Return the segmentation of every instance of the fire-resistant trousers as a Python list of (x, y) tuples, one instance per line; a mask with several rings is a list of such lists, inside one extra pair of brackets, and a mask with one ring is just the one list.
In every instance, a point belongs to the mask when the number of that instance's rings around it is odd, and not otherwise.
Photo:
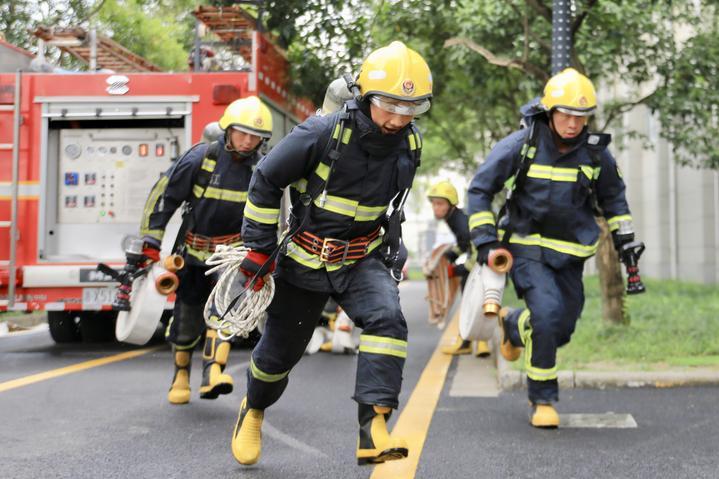
[(177, 272), (180, 282), (176, 294), (176, 299), (172, 318), (166, 330), (166, 340), (180, 350), (193, 349), (202, 336), (206, 328), (203, 313), (206, 302), (215, 284), (214, 277), (204, 276), (209, 267), (193, 265), (186, 261), (185, 267)]
[(569, 342), (584, 304), (584, 295), (582, 279), (583, 263), (578, 262), (561, 269), (554, 269), (544, 263), (517, 256), (510, 274), (518, 295), (525, 300), (527, 308), (514, 310), (508, 316), (506, 320), (510, 340), (513, 345), (525, 348), (525, 367), (528, 378), (528, 393), (530, 401), (539, 404), (545, 404), (558, 401), (558, 389), (556, 359), (557, 349)]
[(258, 409), (265, 409), (277, 401), (286, 387), (291, 369), (301, 358), (321, 315), (322, 309), (330, 296), (340, 305), (357, 326), (362, 329), (357, 366), (354, 398), (358, 403), (397, 407), (407, 349), (407, 326), (400, 307), (398, 287), (387, 269), (377, 258), (368, 257), (351, 267), (348, 286), (344, 292), (331, 294), (312, 291), (298, 287), (283, 280), (281, 276), (275, 276), (275, 296), (267, 311), (268, 317), (262, 337), (253, 351), (248, 372), (248, 407)]

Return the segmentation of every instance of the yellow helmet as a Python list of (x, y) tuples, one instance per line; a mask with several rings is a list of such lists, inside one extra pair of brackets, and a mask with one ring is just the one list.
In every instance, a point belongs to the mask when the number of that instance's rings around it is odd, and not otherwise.
[(456, 206), (459, 201), (458, 197), (458, 193), (455, 187), (447, 180), (442, 180), (432, 186), (427, 194), (427, 198), (442, 198), (447, 200), (452, 206)]
[(430, 69), (422, 56), (399, 41), (394, 41), (390, 45), (378, 49), (369, 54), (361, 66), (357, 82), (363, 97), (376, 94), (403, 101), (418, 102), (426, 101), (427, 106), (432, 95), (432, 77)]
[(571, 115), (580, 116), (592, 115), (597, 105), (595, 89), (590, 79), (572, 68), (567, 68), (549, 79), (544, 89), (544, 93), (540, 102), (544, 109), (548, 111), (555, 109)]
[(267, 139), (271, 138), (273, 126), (272, 119), (272, 115), (268, 107), (256, 96), (250, 96), (248, 97), (236, 100), (227, 107), (223, 115), (219, 121), (219, 126), (224, 130), (231, 127), (249, 134), (256, 135)]

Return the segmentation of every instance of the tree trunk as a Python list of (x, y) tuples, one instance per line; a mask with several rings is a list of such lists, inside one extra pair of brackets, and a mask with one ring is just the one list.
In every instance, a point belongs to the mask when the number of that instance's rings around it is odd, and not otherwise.
[(596, 258), (596, 263), (599, 274), (599, 278), (601, 290), (602, 308), (602, 316), (604, 320), (611, 324), (629, 324), (629, 318), (625, 315), (624, 304), (624, 283), (618, 256), (613, 246), (612, 239), (606, 220), (602, 218), (597, 220), (601, 229), (599, 246)]

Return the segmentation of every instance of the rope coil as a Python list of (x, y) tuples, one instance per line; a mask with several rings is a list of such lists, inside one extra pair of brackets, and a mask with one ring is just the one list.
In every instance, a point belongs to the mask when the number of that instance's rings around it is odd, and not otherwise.
[(212, 255), (206, 260), (206, 264), (213, 267), (204, 274), (208, 276), (214, 273), (218, 273), (219, 277), (205, 305), (204, 316), (207, 326), (218, 331), (218, 336), (225, 341), (237, 336), (247, 338), (250, 332), (256, 328), (259, 321), (264, 318), (265, 311), (270, 304), (274, 295), (275, 287), (274, 281), (271, 275), (267, 275), (264, 279), (264, 285), (262, 289), (256, 292), (249, 287), (243, 287), (247, 278), (240, 269), (240, 265), (245, 258), (250, 249), (243, 247), (234, 247), (227, 245), (218, 245)]

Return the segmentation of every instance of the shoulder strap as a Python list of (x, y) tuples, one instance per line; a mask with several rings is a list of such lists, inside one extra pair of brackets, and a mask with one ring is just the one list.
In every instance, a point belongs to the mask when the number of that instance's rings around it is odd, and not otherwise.
[[(190, 207), (194, 207), (204, 195), (205, 192), (210, 182), (213, 173), (216, 166), (216, 162), (219, 157), (221, 146), (217, 140), (209, 144), (200, 168), (195, 175), (193, 187), (193, 193), (187, 201)], [(198, 195), (194, 194), (195, 187), (201, 189), (201, 194)]]
[(206, 151), (200, 167), (195, 176), (192, 191), (188, 199), (185, 200), (182, 212), (182, 222), (177, 235), (173, 248), (173, 252), (180, 254), (184, 253), (184, 244), (185, 234), (193, 230), (195, 221), (192, 211), (202, 198), (209, 184), (214, 171), (221, 147), (218, 141), (211, 142)]
[[(601, 163), (600, 153), (604, 151), (611, 141), (611, 135), (602, 133), (593, 133), (588, 135), (587, 140), (587, 150), (591, 160), (593, 172), (600, 167)], [(597, 189), (597, 185), (598, 175), (593, 174), (590, 182), (589, 191), (590, 204), (595, 216), (599, 217), (603, 215), (603, 212), (599, 204)]]
[[(536, 120), (528, 126), (528, 130), (523, 144), (520, 151), (520, 160), (514, 174), (514, 180), (511, 184), (508, 189), (505, 203), (501, 208), (498, 215), (498, 221), (502, 218), (510, 211), (514, 194), (521, 189), (526, 178), (529, 169), (534, 160), (536, 153), (537, 134), (536, 127)], [(505, 227), (505, 232), (501, 240), (506, 248), (513, 232), (513, 228), (510, 221)]]

